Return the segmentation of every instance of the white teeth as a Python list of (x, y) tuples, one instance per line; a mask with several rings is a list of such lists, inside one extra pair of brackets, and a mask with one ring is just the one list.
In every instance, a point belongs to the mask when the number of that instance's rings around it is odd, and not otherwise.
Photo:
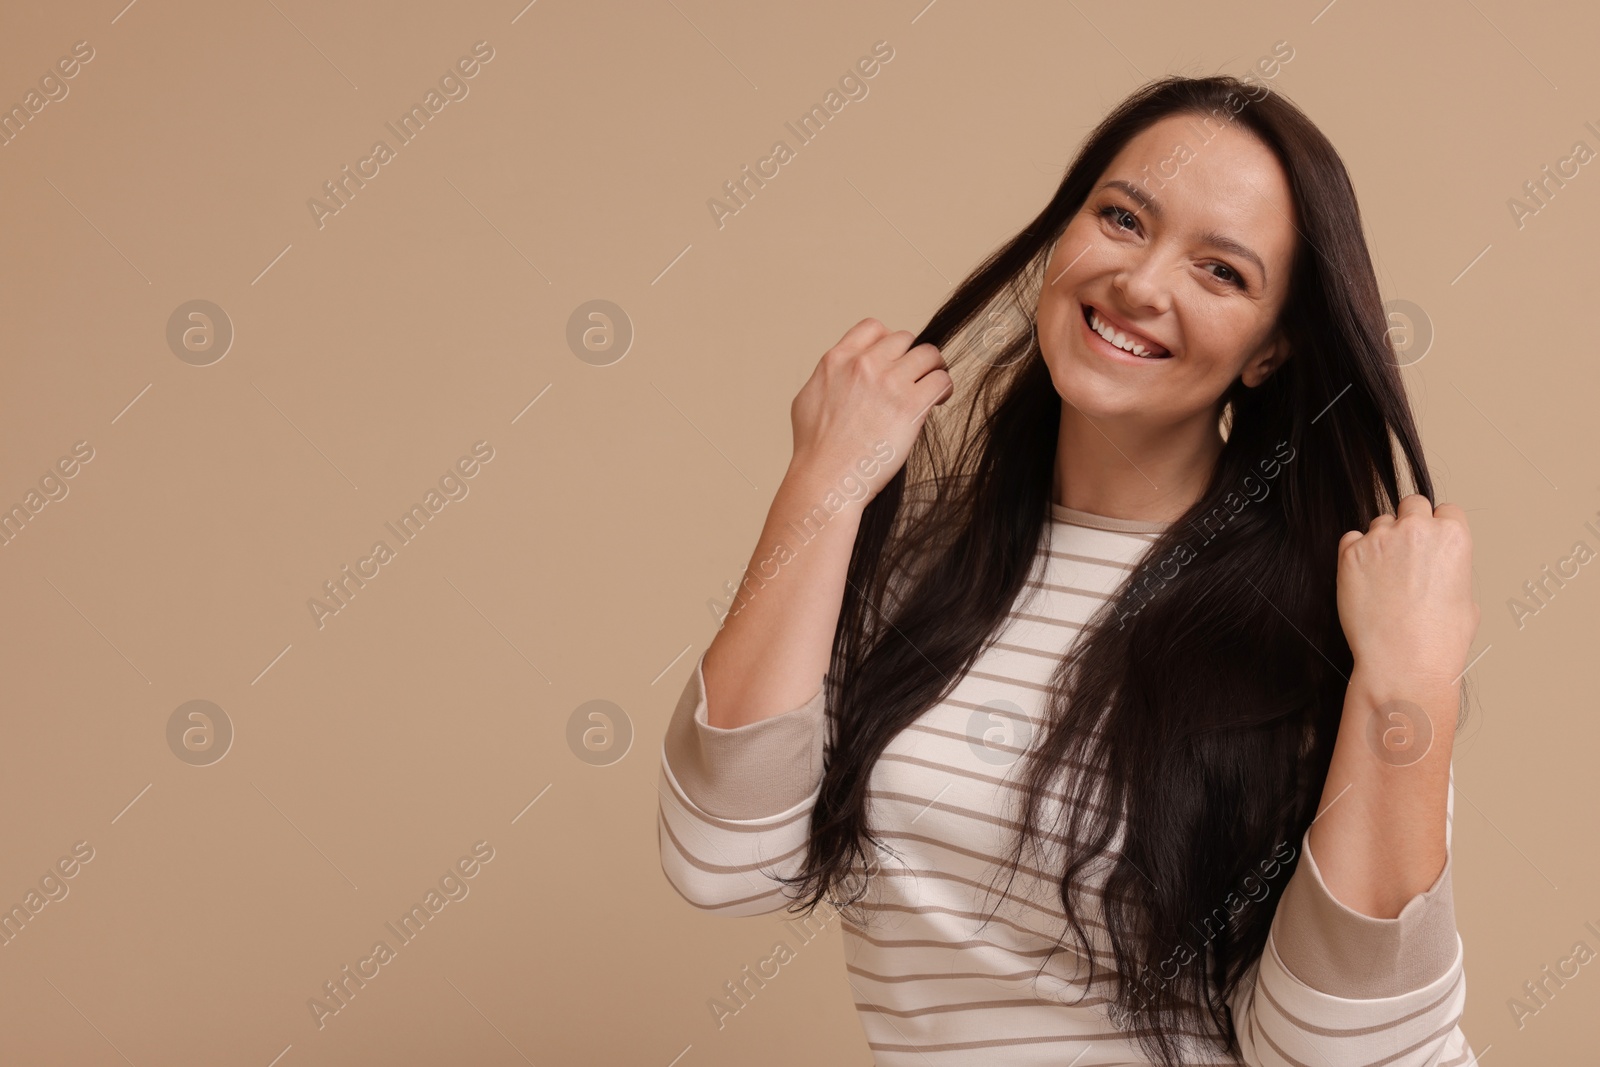
[(1095, 310), (1090, 308), (1090, 324), (1093, 329), (1109, 342), (1122, 349), (1138, 356), (1149, 358), (1162, 358), (1158, 356), (1146, 356), (1147, 352), (1154, 351), (1146, 348), (1142, 343), (1130, 341), (1125, 334), (1112, 328), (1102, 321)]

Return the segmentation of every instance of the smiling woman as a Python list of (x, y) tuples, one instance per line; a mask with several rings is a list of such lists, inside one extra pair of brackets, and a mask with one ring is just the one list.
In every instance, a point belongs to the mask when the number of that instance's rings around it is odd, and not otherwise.
[[(1347, 172), (1329, 141), (1294, 104), (1229, 77), (1168, 77), (1137, 90), (1092, 131), (1047, 206), (963, 282), (917, 336), (866, 318), (825, 354), (791, 406), (795, 449), (751, 566), (869, 441), (888, 440), (896, 458), (870, 479), (868, 499), (835, 517), (771, 589), (726, 623), (693, 668), (663, 740), (659, 846), (668, 881), (694, 905), (726, 916), (838, 907), (856, 1008), (878, 1067), (1090, 1063), (1459, 1067), (1476, 1059), (1459, 1025), (1467, 988), (1452, 899), (1450, 757), (1467, 653), (1479, 619), (1470, 591), (1470, 539), (1460, 507), (1435, 503)], [(1218, 111), (1233, 115), (1175, 175), (1152, 187), (1149, 171)], [(1433, 740), (1421, 757), (1395, 759), (1383, 727), (1398, 706)], [(1270, 466), (1277, 490), (1240, 505), (1237, 488)], [(1174, 556), (1203, 527), (1204, 548)]]

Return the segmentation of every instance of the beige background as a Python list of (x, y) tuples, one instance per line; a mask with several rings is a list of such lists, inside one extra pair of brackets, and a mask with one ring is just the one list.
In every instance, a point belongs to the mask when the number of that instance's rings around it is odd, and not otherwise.
[[(870, 1064), (832, 926), (719, 1031), (707, 1002), (782, 936), (781, 917), (715, 920), (678, 899), (658, 868), (654, 792), (663, 726), (715, 623), (706, 605), (740, 574), (789, 455), (788, 404), (824, 349), (862, 316), (916, 331), (964, 274), (1039, 210), (1087, 128), (1147, 76), (1248, 71), (1282, 39), (1295, 51), (1273, 80), (1328, 132), (1356, 181), (1384, 296), (1425, 308), (1433, 347), (1406, 371), (1442, 496), (1470, 508), (1482, 615), (1473, 717), (1457, 745), (1456, 896), (1470, 982), (1466, 1032), (1490, 1065), (1578, 1062), (1600, 994), (1600, 963), (1587, 966), (1519, 1029), (1507, 1001), (1600, 927), (1593, 793), (1600, 563), (1589, 564), (1519, 630), (1506, 602), (1581, 540), (1598, 549), (1593, 313), (1600, 174), (1587, 166), (1519, 230), (1506, 202), (1600, 127), (1599, 18), (1571, 4), (1041, 4), (754, 5), (712, 2), (385, 4), (110, 2), (5, 5), (0, 100), (9, 108), (82, 39), (95, 55), (0, 153), (4, 362), (0, 505), (18, 504), (79, 440), (94, 454), (0, 554), (6, 618), (0, 905), (17, 904), (81, 840), (94, 854), (0, 953), (0, 1062), (98, 1064)], [(719, 230), (706, 203), (777, 140), (881, 39), (895, 51), (858, 99)], [(454, 901), (319, 1030), (307, 1005), (480, 840), (495, 851)], [(306, 603), (359, 558), (479, 440), (495, 451), (456, 500), (319, 629)], [(320, 229), (306, 203), (377, 140), (478, 40), (494, 49), (467, 87)], [(236, 333), (223, 359), (195, 367), (168, 347), (167, 320), (191, 299), (215, 301)], [(191, 699), (217, 704), (236, 732), (224, 759), (195, 767), (168, 747), (167, 721)], [(635, 334), (623, 359), (597, 367), (568, 347), (568, 318), (593, 298), (620, 306)], [(568, 739), (575, 711), (592, 699), (621, 707), (611, 749), (593, 766)]]

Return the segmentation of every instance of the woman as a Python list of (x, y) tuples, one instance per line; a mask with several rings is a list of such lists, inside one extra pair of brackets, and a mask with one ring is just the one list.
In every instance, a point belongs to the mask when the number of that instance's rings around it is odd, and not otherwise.
[[(1451, 748), (1478, 611), (1471, 594), (1470, 536), (1460, 507), (1437, 504), (1394, 358), (1353, 192), (1339, 156), (1300, 110), (1263, 87), (1228, 78), (1167, 78), (1136, 91), (1093, 131), (1046, 209), (959, 287), (918, 337), (864, 319), (827, 352), (793, 404), (794, 454), (734, 606), (685, 687), (663, 743), (659, 846), (668, 881), (696, 906), (729, 916), (838, 904), (858, 1012), (878, 1066), (969, 1064), (1457, 1065), (1476, 1061), (1459, 1025), (1466, 989), (1450, 884)], [(769, 972), (729, 987), (723, 1010), (735, 1012)], [(1402, 495), (1390, 438), (1398, 442), (1414, 492)]]

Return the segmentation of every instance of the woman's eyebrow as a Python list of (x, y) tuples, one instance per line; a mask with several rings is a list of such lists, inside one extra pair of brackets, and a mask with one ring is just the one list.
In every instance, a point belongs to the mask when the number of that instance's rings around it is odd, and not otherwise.
[[(1247, 246), (1235, 239), (1215, 231), (1208, 231), (1200, 235), (1200, 240), (1204, 243), (1232, 253), (1253, 263), (1260, 272), (1265, 285), (1268, 272), (1260, 256)], [(1099, 189), (1114, 188), (1120, 190), (1140, 204), (1142, 209), (1147, 208), (1153, 217), (1159, 219), (1163, 216), (1161, 206), (1150, 194), (1133, 183), (1122, 179), (1111, 179), (1101, 185)]]

